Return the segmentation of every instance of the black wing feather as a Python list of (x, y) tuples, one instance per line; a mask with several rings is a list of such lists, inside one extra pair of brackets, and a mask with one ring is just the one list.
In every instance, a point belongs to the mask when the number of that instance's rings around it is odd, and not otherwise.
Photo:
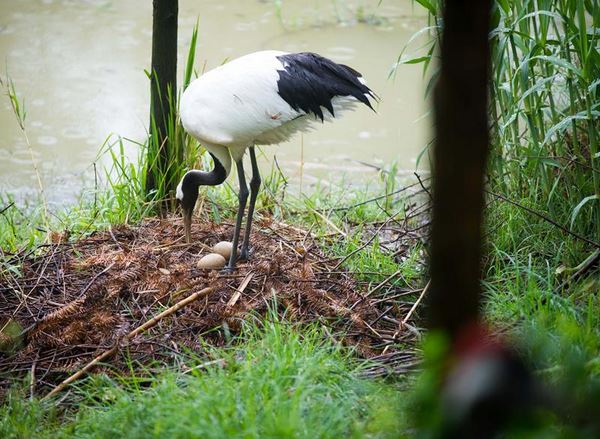
[(276, 57), (284, 64), (284, 70), (279, 70), (278, 91), (279, 95), (295, 110), (313, 114), (323, 121), (324, 117), (321, 107), (325, 108), (335, 117), (332, 100), (335, 96), (352, 96), (372, 109), (373, 108), (367, 96), (377, 99), (376, 95), (365, 85), (359, 81), (361, 74), (352, 68), (342, 64), (338, 64), (317, 54), (308, 52), (283, 55)]

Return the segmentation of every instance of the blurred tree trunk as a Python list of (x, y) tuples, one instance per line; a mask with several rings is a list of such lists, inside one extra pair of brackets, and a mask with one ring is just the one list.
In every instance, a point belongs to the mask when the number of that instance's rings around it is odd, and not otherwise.
[(433, 220), (431, 240), (431, 284), (429, 296), (429, 322), (431, 327), (445, 330), (454, 341), (459, 329), (479, 318), (482, 235), (482, 216), (484, 204), (483, 188), (489, 144), (487, 111), (489, 56), (488, 34), (490, 23), (491, 0), (447, 0), (445, 4), (441, 53), (441, 72), (435, 92), (435, 120), (436, 140), (434, 148)]
[[(149, 160), (146, 187), (146, 193), (158, 189), (157, 184), (174, 184), (168, 179), (159, 179), (158, 176), (168, 176), (169, 157), (172, 149), (168, 135), (168, 127), (175, 122), (175, 104), (177, 88), (176, 78), (177, 58), (178, 4), (178, 0), (153, 0), (153, 19), (152, 54), (150, 80), (151, 84), (150, 141), (160, 150), (152, 152), (152, 147), (149, 148)], [(164, 187), (165, 194), (172, 188)]]

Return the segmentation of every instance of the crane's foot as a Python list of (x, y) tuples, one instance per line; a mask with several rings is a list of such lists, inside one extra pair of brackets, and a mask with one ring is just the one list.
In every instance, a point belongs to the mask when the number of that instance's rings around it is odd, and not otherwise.
[(246, 248), (242, 248), (239, 255), (238, 260), (245, 261), (246, 261), (249, 259), (253, 252), (253, 248), (245, 247)]
[(231, 266), (228, 264), (220, 270), (220, 274), (227, 275), (233, 274), (234, 273), (236, 268), (235, 266)]

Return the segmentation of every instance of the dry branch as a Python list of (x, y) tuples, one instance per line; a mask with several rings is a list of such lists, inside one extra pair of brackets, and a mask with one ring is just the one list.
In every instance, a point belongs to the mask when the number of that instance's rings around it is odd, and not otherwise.
[(250, 271), (242, 281), (240, 285), (236, 290), (236, 291), (229, 301), (227, 302), (226, 307), (227, 309), (231, 309), (236, 303), (239, 299), (241, 295), (244, 291), (252, 279), (254, 273)]
[[(129, 341), (146, 330), (156, 325), (162, 319), (172, 314), (192, 302), (213, 292), (214, 288), (208, 287), (187, 297), (154, 317), (127, 334), (122, 341)], [(41, 400), (47, 399), (59, 393), (70, 384), (78, 379), (99, 363), (117, 352), (119, 348), (120, 344), (116, 343), (113, 347), (106, 351), (96, 357), (77, 372), (66, 379), (57, 386)]]
[[(400, 323), (398, 328), (391, 339), (396, 340), (398, 336), (404, 327), (407, 326), (407, 323), (418, 306), (421, 302), (426, 293), (429, 288), (431, 281), (429, 281), (423, 289), (419, 297), (412, 306), (409, 311)], [(387, 345), (383, 350), (383, 354), (387, 353), (388, 350), (391, 345)]]

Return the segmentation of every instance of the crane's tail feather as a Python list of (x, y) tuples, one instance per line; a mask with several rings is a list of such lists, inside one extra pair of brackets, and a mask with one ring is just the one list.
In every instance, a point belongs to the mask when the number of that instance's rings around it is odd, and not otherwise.
[(345, 65), (336, 63), (315, 53), (305, 52), (277, 56), (283, 66), (283, 70), (279, 70), (278, 93), (294, 110), (313, 115), (323, 121), (326, 117), (322, 109), (327, 110), (332, 117), (336, 117), (336, 110), (346, 109), (352, 106), (350, 102), (356, 100), (374, 110), (370, 99), (377, 101), (378, 97), (366, 84), (361, 74), (352, 68)]

